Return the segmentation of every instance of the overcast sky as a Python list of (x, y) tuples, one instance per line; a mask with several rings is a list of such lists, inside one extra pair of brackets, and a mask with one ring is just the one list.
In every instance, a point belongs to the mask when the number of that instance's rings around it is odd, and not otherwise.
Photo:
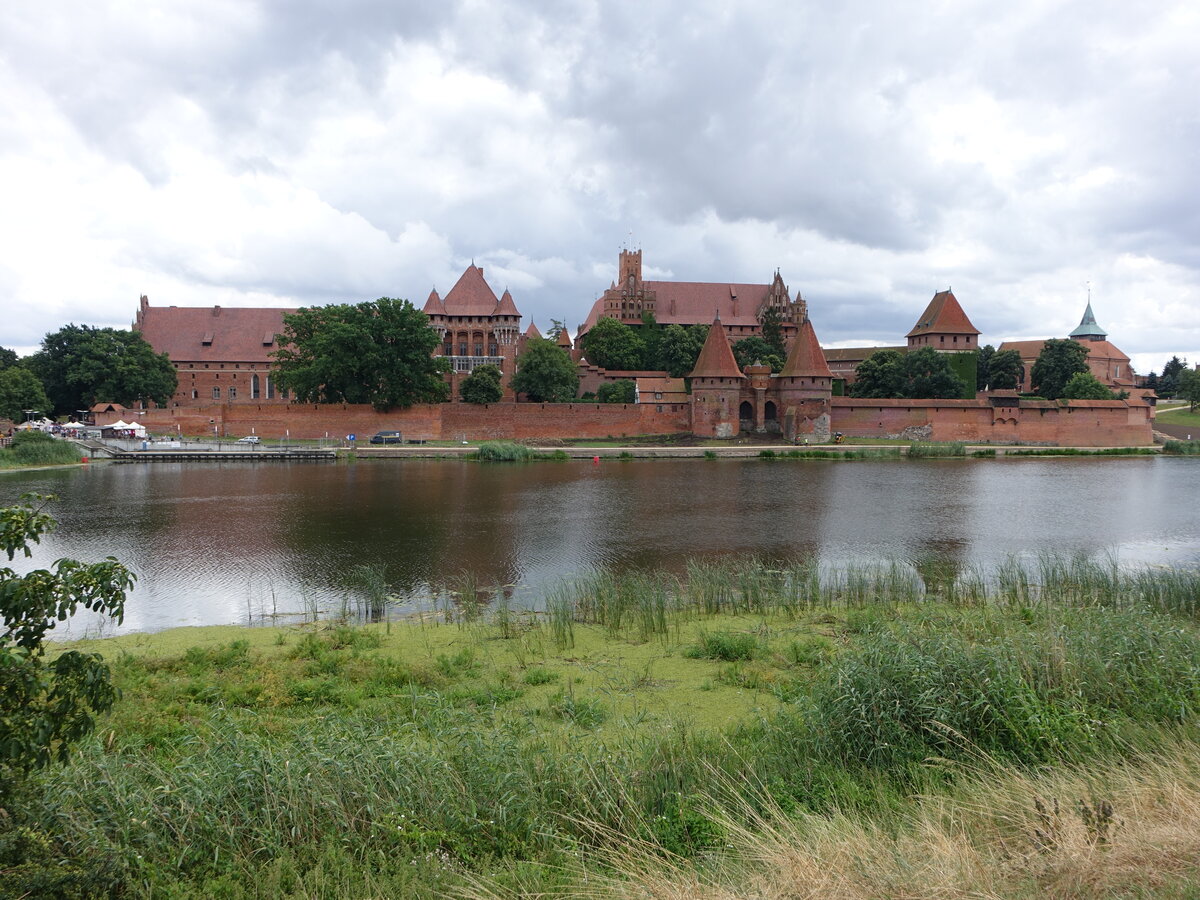
[(156, 305), (306, 305), (397, 296), (422, 304), (432, 286), (445, 293), (473, 258), (497, 294), (509, 287), (521, 312), (545, 330), (554, 317), (574, 328), (616, 274), (618, 250), (628, 242), (643, 249), (647, 277), (699, 281), (769, 282), (776, 267), (805, 300), (824, 344), (899, 343), (936, 290), (951, 287), (987, 342), (1066, 335), (1081, 319), (1089, 282), (1096, 318), (1143, 373), (1175, 354), (1200, 362), (1200, 3), (1192, 2), (775, 2), (574, 3), (231, 0), (5, 3), (0, 20), (0, 344), (25, 353), (66, 322), (129, 326), (142, 293)]

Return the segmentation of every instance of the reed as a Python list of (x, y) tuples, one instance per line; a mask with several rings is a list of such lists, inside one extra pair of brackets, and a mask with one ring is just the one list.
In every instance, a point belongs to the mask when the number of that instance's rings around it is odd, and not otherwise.
[(534, 458), (534, 454), (529, 447), (510, 441), (486, 441), (481, 443), (472, 457), (481, 461), (500, 462), (528, 461)]
[(922, 458), (966, 457), (965, 445), (961, 442), (931, 442), (913, 441), (908, 448), (907, 457), (911, 459)]
[(57, 439), (40, 431), (30, 430), (18, 432), (13, 438), (11, 446), (0, 450), (0, 468), (13, 468), (43, 465), (60, 465), (78, 463), (81, 457), (76, 445), (68, 441)]
[(1200, 441), (1191, 441), (1167, 440), (1163, 445), (1163, 450), (1167, 453), (1175, 455), (1200, 455)]

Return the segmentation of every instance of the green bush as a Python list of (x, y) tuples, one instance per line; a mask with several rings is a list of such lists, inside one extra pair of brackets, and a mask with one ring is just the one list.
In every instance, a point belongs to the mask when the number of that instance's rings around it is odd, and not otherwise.
[(1200, 441), (1191, 441), (1169, 440), (1164, 443), (1163, 448), (1165, 452), (1173, 454), (1184, 455), (1200, 455)]
[(636, 402), (636, 386), (634, 381), (629, 379), (623, 379), (615, 381), (602, 383), (598, 388), (596, 394), (597, 400), (602, 403), (615, 403), (630, 404)]
[(750, 660), (756, 655), (758, 648), (758, 641), (753, 635), (723, 631), (711, 632), (702, 631), (696, 644), (686, 649), (683, 654), (689, 658), (703, 658), (727, 661)]
[(533, 458), (533, 453), (529, 448), (523, 445), (508, 441), (488, 441), (481, 444), (475, 456), (478, 460), (487, 461), (500, 461), (504, 462), (519, 461), (527, 461)]
[(1200, 709), (1200, 637), (1163, 616), (1143, 610), (1045, 608), (983, 626), (933, 618), (894, 624), (877, 622), (867, 625), (860, 640), (823, 669), (812, 694), (811, 719), (826, 749), (837, 757), (885, 767), (919, 763), (933, 756), (962, 757), (978, 750), (1026, 763), (1079, 756), (1121, 742), (1120, 726), (1133, 722), (1184, 723)]

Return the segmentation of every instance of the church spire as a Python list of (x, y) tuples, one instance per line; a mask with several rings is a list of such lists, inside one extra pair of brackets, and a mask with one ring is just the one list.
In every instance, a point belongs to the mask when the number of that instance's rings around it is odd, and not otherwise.
[(1090, 302), (1090, 287), (1089, 289), (1089, 297), (1083, 317), (1079, 325), (1069, 334), (1070, 338), (1078, 340), (1099, 341), (1107, 339), (1107, 334), (1099, 325), (1094, 315)]

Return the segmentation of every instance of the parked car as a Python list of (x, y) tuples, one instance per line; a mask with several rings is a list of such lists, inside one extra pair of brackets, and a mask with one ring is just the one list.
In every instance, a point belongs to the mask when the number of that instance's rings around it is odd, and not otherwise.
[(237, 440), (237, 444), (260, 444), (260, 438), (256, 435), (247, 435)]
[(370, 438), (370, 444), (398, 444), (402, 443), (401, 432), (392, 430), (386, 430), (378, 432)]

